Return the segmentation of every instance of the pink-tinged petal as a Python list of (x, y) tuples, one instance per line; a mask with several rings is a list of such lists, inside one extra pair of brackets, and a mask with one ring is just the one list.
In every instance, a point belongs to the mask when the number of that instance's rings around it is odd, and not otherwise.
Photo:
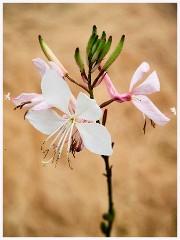
[[(18, 97), (14, 98), (11, 98), (11, 101), (17, 106), (24, 102), (32, 101), (33, 99), (38, 98), (42, 96), (41, 94), (31, 93), (24, 93), (20, 94)], [(23, 107), (28, 107), (32, 106), (36, 104), (37, 103), (33, 102), (32, 103), (24, 105)]]
[(106, 73), (104, 77), (104, 81), (105, 83), (109, 94), (112, 99), (116, 99), (116, 101), (120, 102), (124, 102), (124, 101), (122, 97), (118, 92), (114, 86), (108, 74)]
[(130, 93), (133, 87), (137, 82), (143, 78), (144, 74), (148, 72), (150, 70), (150, 66), (147, 62), (143, 62), (137, 69), (134, 74), (131, 81), (129, 91)]
[(64, 80), (64, 79), (59, 76), (56, 72), (50, 69), (49, 71), (48, 69), (42, 79), (41, 85), (42, 91), (42, 93), (46, 102), (47, 102), (54, 107), (56, 107), (68, 115), (70, 114), (69, 110), (68, 109), (68, 105), (70, 101), (72, 94), (67, 84)]
[(39, 111), (31, 111), (33, 110), (28, 111), (25, 118), (32, 124), (34, 128), (43, 133), (49, 135), (51, 134), (56, 130), (62, 125), (64, 124), (66, 120), (58, 115), (54, 110), (48, 109), (49, 110)]
[(35, 58), (37, 59), (33, 59), (32, 61), (36, 67), (42, 77), (44, 75), (47, 69), (49, 69), (49, 67), (47, 63), (41, 59), (39, 58)]
[(55, 71), (57, 74), (58, 75), (63, 78), (64, 78), (64, 75), (62, 71), (54, 62), (50, 61), (48, 63), (51, 69)]
[(136, 88), (133, 90), (132, 90), (131, 94), (135, 95), (152, 94), (152, 93), (160, 91), (160, 84), (159, 79), (157, 75), (156, 71), (153, 72), (149, 75), (145, 81)]
[(71, 114), (74, 114), (75, 112), (76, 107), (76, 103), (77, 101), (73, 95), (71, 95), (71, 98), (69, 103), (68, 108)]
[(132, 101), (135, 106), (150, 119), (154, 121), (156, 124), (160, 125), (164, 125), (170, 121), (170, 119), (165, 116), (152, 102), (149, 98), (143, 95), (139, 95), (137, 96), (132, 96)]
[(41, 102), (32, 107), (31, 110), (38, 111), (40, 111), (52, 108), (52, 106), (46, 102), (44, 101)]
[(72, 151), (75, 150), (73, 151), (80, 152), (84, 147), (84, 145), (82, 139), (78, 130), (76, 130), (72, 136), (72, 140), (71, 147)]

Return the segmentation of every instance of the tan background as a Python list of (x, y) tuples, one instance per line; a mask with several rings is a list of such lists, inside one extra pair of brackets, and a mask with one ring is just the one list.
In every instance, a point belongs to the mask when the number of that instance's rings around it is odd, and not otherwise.
[[(11, 96), (17, 96), (22, 92), (40, 92), (40, 76), (30, 60), (40, 57), (46, 60), (38, 44), (37, 36), (41, 34), (60, 60), (69, 71), (71, 76), (80, 81), (78, 69), (73, 58), (75, 48), (79, 46), (84, 56), (86, 44), (92, 27), (96, 23), (100, 34), (104, 29), (108, 36), (113, 35), (113, 48), (117, 43), (123, 33), (127, 36), (122, 54), (108, 72), (117, 88), (122, 93), (128, 91), (131, 78), (137, 67), (145, 60), (151, 65), (151, 70), (156, 70), (161, 82), (161, 93), (152, 94), (151, 98), (154, 102), (163, 112), (167, 112), (169, 108), (176, 105), (177, 78), (176, 73), (176, 4), (4, 4), (4, 94), (11, 91)], [(41, 162), (43, 156), (40, 150), (41, 143), (47, 137), (35, 130), (28, 122), (23, 120), (24, 110), (13, 111), (14, 105), (7, 101), (4, 105), (4, 236), (54, 236), (82, 236), (86, 237), (95, 236), (103, 236), (99, 229), (101, 214), (107, 210), (107, 197), (106, 180), (103, 176), (104, 164), (101, 158), (85, 149), (72, 160), (73, 172), (68, 166), (65, 151), (57, 168), (53, 164), (43, 169)], [(113, 165), (113, 184), (114, 202), (116, 210), (116, 218), (111, 236), (127, 236), (131, 237), (140, 236), (176, 236), (176, 117), (172, 116), (170, 123), (163, 127), (157, 126), (155, 130), (148, 125), (145, 137), (142, 132), (143, 122), (141, 113), (130, 102), (123, 104), (113, 103), (109, 108), (107, 126), (115, 143), (113, 155), (110, 160)], [(103, 83), (94, 91), (98, 104), (110, 98)], [(80, 89), (70, 83), (71, 91), (77, 96)]]

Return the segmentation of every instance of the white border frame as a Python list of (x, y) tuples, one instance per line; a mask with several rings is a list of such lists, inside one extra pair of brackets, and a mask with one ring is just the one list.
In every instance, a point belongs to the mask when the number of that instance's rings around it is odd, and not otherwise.
[[(179, 110), (179, 104), (180, 100), (178, 88), (180, 87), (179, 82), (179, 70), (178, 66), (179, 62), (179, 34), (180, 30), (179, 19), (180, 19), (179, 14), (179, 5), (178, 0), (144, 0), (146, 1), (141, 0), (137, 1), (129, 0), (120, 1), (122, 0), (115, 0), (111, 1), (107, 0), (99, 0), (97, 1), (93, 0), (83, 1), (69, 0), (63, 1), (55, 0), (51, 1), (47, 0), (42, 1), (32, 0), (25, 1), (9, 0), (3, 0), (0, 4), (0, 27), (1, 31), (0, 38), (1, 49), (0, 54), (0, 73), (2, 81), (1, 80), (0, 91), (1, 97), (0, 106), (1, 112), (0, 116), (1, 128), (0, 147), (1, 153), (0, 163), (1, 168), (0, 171), (2, 181), (0, 187), (0, 195), (2, 200), (0, 206), (0, 237), (7, 239), (32, 239), (36, 239), (36, 237), (3, 237), (3, 103), (2, 105), (4, 97), (3, 94), (3, 3), (177, 3), (177, 71), (178, 75), (177, 80), (177, 114)], [(180, 238), (180, 221), (177, 221), (177, 233), (177, 237), (111, 237), (113, 240), (118, 238), (128, 240), (135, 240), (139, 239), (146, 240), (156, 239), (171, 240)], [(179, 161), (177, 161), (177, 171), (178, 175), (177, 182), (177, 219), (178, 220), (180, 214), (180, 210), (178, 205), (180, 198), (179, 173), (180, 175), (179, 166)], [(59, 239), (63, 238), (65, 239), (69, 239), (69, 237), (48, 237), (51, 239)], [(177, 129), (177, 133), (178, 133), (177, 137), (179, 137), (179, 123)], [(88, 239), (100, 239), (97, 237), (89, 237)], [(179, 146), (177, 150), (178, 155), (177, 160), (179, 160)], [(40, 237), (37, 239), (45, 239), (44, 237)], [(79, 239), (79, 237), (73, 237), (73, 239)], [(177, 138), (177, 147), (179, 142)], [(105, 238), (99, 238), (104, 240)], [(87, 238), (83, 238), (81, 239), (85, 239)], [(178, 114), (177, 117), (178, 119)]]

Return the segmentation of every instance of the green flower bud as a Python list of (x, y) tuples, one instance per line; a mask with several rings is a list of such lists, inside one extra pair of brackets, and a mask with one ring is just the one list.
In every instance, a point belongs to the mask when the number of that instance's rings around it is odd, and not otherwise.
[(92, 34), (96, 34), (97, 36), (97, 28), (95, 24), (92, 29)]
[(103, 31), (101, 37), (102, 40), (103, 38), (106, 42), (106, 35), (105, 31)]
[(101, 62), (105, 56), (106, 56), (110, 49), (112, 41), (112, 36), (110, 36), (103, 49), (99, 55), (97, 61), (97, 63)]
[(103, 39), (102, 38), (99, 42), (98, 46), (95, 51), (95, 53), (94, 53), (92, 58), (91, 61), (93, 63), (97, 60), (98, 56), (103, 49), (105, 45), (105, 40)]
[(125, 39), (125, 35), (124, 34), (121, 38), (121, 39), (116, 47), (108, 59), (104, 65), (102, 69), (106, 71), (117, 58), (120, 54), (123, 47), (124, 39)]
[(61, 70), (64, 74), (64, 75), (68, 74), (68, 72), (60, 62), (55, 55), (48, 46), (40, 35), (39, 36), (39, 41), (41, 48), (43, 51), (45, 55), (49, 61), (53, 61)]
[(89, 58), (89, 57), (91, 53), (92, 48), (94, 44), (97, 40), (98, 38), (98, 34), (97, 36), (94, 32), (89, 39), (86, 49), (86, 54), (88, 58)]
[(84, 65), (80, 52), (79, 48), (76, 48), (74, 56), (77, 64), (79, 68), (81, 73), (83, 73), (85, 71), (84, 66)]
[[(98, 47), (100, 43), (100, 39), (97, 39), (92, 48), (91, 54), (93, 55)], [(97, 36), (98, 38), (98, 35)]]

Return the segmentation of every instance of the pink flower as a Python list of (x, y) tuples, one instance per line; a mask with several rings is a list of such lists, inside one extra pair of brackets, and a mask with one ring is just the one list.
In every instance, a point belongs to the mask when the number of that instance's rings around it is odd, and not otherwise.
[(145, 81), (135, 88), (133, 89), (134, 85), (143, 78), (143, 77), (150, 69), (149, 63), (143, 62), (137, 69), (132, 77), (129, 89), (129, 92), (124, 94), (119, 94), (113, 84), (111, 80), (107, 74), (105, 75), (104, 80), (109, 93), (110, 97), (116, 101), (121, 103), (127, 101), (132, 101), (133, 104), (145, 115), (155, 123), (159, 125), (164, 125), (171, 120), (165, 116), (152, 102), (146, 95), (156, 92), (160, 91), (160, 84), (156, 71), (154, 71), (149, 75)]

